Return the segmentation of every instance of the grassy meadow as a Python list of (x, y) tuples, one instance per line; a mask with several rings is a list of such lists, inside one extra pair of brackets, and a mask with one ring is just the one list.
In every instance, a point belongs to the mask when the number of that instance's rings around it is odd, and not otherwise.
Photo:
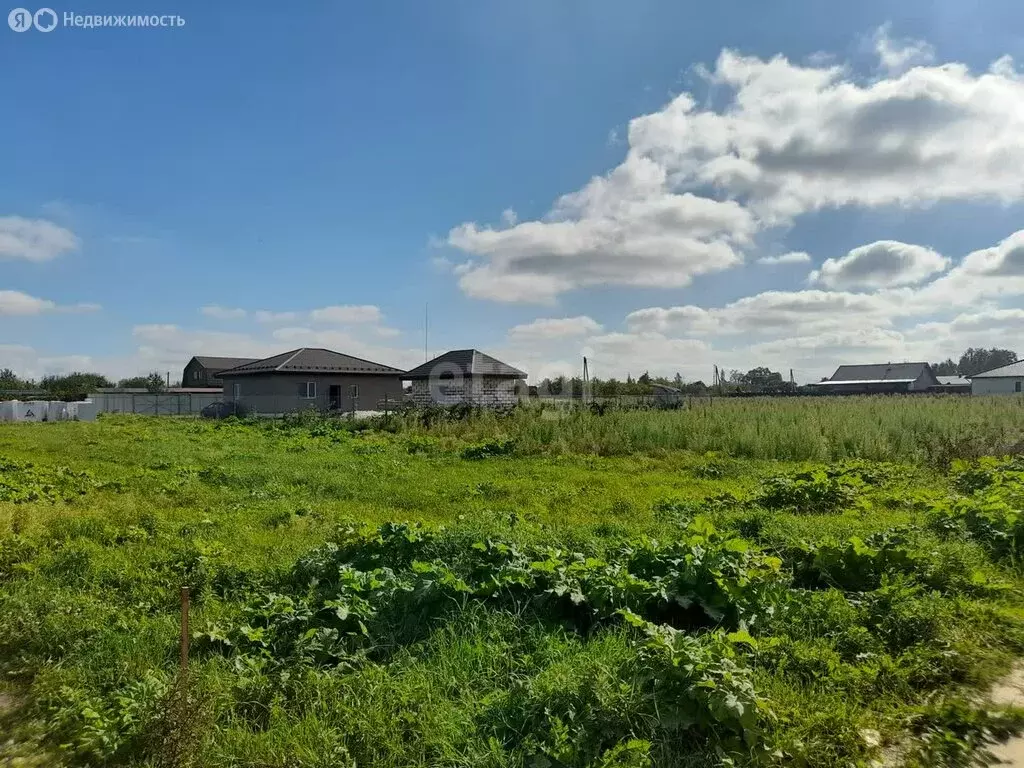
[[(1024, 600), (1018, 548), (1024, 545), (1024, 409), (1020, 398), (879, 398), (695, 401), (688, 410), (589, 414), (532, 409), (460, 420), (421, 412), (354, 424), (313, 419), (255, 422), (109, 416), (96, 421), (0, 426), (0, 735), (0, 757), (13, 765), (294, 766), (967, 766), (991, 741), (1021, 730), (1024, 713), (985, 706), (985, 691), (1024, 654)], [(192, 596), (189, 670), (179, 673), (180, 587)]]

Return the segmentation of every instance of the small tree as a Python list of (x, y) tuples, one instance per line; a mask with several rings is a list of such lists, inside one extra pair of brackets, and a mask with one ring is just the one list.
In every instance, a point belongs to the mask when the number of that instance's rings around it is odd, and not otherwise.
[(35, 382), (30, 379), (21, 379), (11, 368), (0, 369), (0, 390), (26, 390), (35, 389)]
[(117, 384), (118, 388), (129, 389), (140, 389), (147, 388), (148, 384), (148, 376), (135, 376), (127, 378), (120, 379)]
[(157, 372), (152, 372), (145, 377), (146, 384), (145, 385), (148, 392), (155, 393), (162, 392), (165, 388), (164, 378)]
[(959, 374), (966, 376), (996, 368), (1016, 362), (1018, 358), (1016, 352), (1006, 349), (993, 348), (987, 350), (983, 348), (968, 348), (959, 360)]

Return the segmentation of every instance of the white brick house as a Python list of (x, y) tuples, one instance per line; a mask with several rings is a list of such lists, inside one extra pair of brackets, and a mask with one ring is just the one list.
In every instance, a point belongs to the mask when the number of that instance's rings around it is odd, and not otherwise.
[(401, 378), (411, 381), (413, 401), (418, 405), (446, 405), (466, 404), (483, 407), (502, 407), (514, 405), (519, 400), (519, 391), (523, 391), (527, 374), (475, 349), (450, 351), (408, 372)]
[(973, 374), (967, 377), (971, 382), (971, 392), (975, 395), (1000, 394), (1017, 395), (1024, 394), (1024, 361), (1019, 361), (993, 369)]

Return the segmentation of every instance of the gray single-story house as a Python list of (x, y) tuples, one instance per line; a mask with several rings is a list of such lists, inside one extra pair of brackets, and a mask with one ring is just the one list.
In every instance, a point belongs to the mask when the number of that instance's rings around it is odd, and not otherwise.
[(811, 385), (821, 391), (833, 394), (886, 394), (924, 392), (939, 385), (939, 381), (933, 372), (930, 364), (926, 363), (894, 363), (863, 365), (840, 365), (830, 379)]
[(528, 374), (475, 349), (451, 350), (404, 374), (403, 379), (411, 381), (413, 401), (418, 405), (446, 405), (465, 404), (484, 407), (501, 407), (514, 405), (526, 392), (525, 381)]
[(225, 400), (237, 404), (243, 411), (265, 414), (282, 414), (305, 409), (324, 411), (376, 411), (401, 402), (403, 398), (402, 383), (404, 372), (397, 368), (321, 348), (300, 348), (264, 359), (254, 361), (222, 372)]
[(257, 361), (253, 358), (224, 357), (210, 356), (193, 356), (185, 366), (181, 381), (181, 387), (198, 388), (220, 387), (224, 384), (219, 377), (220, 373), (226, 370)]
[(980, 372), (967, 377), (971, 382), (971, 393), (975, 395), (996, 394), (1022, 394), (1024, 390), (1024, 360), (986, 371)]

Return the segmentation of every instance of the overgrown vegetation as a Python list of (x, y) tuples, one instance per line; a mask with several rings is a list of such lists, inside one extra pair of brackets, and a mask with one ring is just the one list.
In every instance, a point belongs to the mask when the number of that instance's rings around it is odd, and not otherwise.
[[(9, 724), (14, 741), (1, 749), (71, 765), (438, 766), (867, 766), (889, 753), (908, 766), (965, 766), (1024, 724), (1019, 712), (984, 706), (984, 692), (1024, 650), (1024, 612), (1018, 554), (1023, 543), (1024, 463), (1010, 454), (976, 458), (976, 445), (996, 449), (1014, 438), (1012, 428), (979, 432), (963, 452), (920, 447), (933, 426), (935, 443), (1010, 406), (979, 403), (961, 412), (939, 400), (848, 400), (822, 411), (819, 403), (713, 405), (735, 414), (707, 417), (691, 412), (575, 415), (436, 413), (359, 423), (302, 418), (270, 423), (110, 417), (98, 422), (12, 425), (0, 431), (0, 673), (25, 704)], [(901, 456), (872, 417), (907, 406), (919, 448)], [(190, 586), (193, 602), (190, 673), (177, 672), (179, 587)], [(746, 445), (734, 435), (712, 444), (714, 430), (744, 423), (761, 418), (761, 442)], [(818, 425), (820, 455), (793, 455), (797, 422)], [(834, 420), (858, 403), (864, 417), (847, 429)], [(703, 422), (705, 433), (680, 437), (674, 432)]]

